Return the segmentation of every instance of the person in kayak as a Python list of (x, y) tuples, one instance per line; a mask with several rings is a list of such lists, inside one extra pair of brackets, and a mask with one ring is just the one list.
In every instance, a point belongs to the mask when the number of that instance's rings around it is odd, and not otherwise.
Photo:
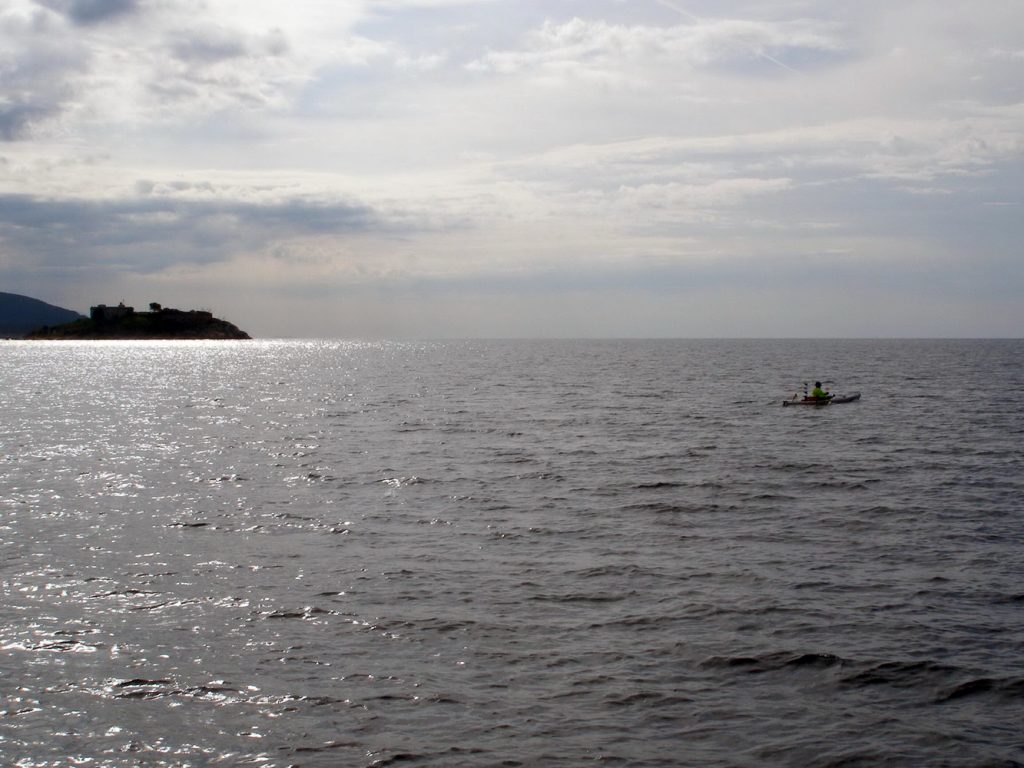
[(822, 389), (822, 385), (820, 381), (816, 381), (814, 388), (811, 393), (810, 397), (816, 400), (829, 400), (834, 396)]

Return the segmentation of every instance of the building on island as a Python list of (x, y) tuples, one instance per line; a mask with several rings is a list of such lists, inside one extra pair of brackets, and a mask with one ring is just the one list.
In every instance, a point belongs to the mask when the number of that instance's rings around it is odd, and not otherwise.
[(135, 307), (127, 306), (122, 302), (116, 307), (101, 304), (90, 308), (90, 318), (97, 323), (118, 323), (127, 318), (131, 318), (136, 316), (152, 318), (158, 316), (169, 322), (204, 323), (209, 323), (215, 320), (212, 312), (207, 310), (190, 310), (186, 311), (164, 307), (159, 303), (155, 302), (149, 303), (149, 312), (136, 313)]
[(90, 308), (90, 315), (91, 319), (98, 322), (111, 321), (116, 321), (134, 315), (135, 311), (133, 307), (126, 306), (122, 301), (117, 307), (110, 307), (103, 305), (94, 306)]

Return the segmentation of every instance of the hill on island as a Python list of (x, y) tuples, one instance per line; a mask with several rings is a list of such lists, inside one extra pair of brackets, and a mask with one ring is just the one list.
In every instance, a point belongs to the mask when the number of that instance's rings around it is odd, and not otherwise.
[(216, 318), (208, 311), (165, 308), (155, 303), (150, 305), (150, 312), (139, 312), (122, 304), (116, 307), (100, 305), (91, 308), (90, 317), (77, 319), (69, 323), (39, 328), (26, 335), (27, 339), (104, 340), (156, 340), (251, 339), (249, 335), (228, 321)]
[(0, 337), (22, 337), (30, 332), (43, 326), (69, 323), (84, 317), (78, 312), (49, 304), (40, 300), (19, 294), (0, 292)]

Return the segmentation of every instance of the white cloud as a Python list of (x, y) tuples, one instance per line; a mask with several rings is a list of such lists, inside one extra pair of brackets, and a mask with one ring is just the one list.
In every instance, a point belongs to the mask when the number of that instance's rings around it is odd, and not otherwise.
[(617, 202), (624, 205), (630, 215), (646, 214), (668, 219), (676, 223), (692, 218), (713, 218), (717, 210), (734, 208), (754, 196), (775, 193), (792, 187), (791, 179), (780, 178), (773, 179), (740, 178), (736, 179), (719, 179), (707, 184), (687, 184), (676, 182), (622, 187), (617, 193)]
[(843, 49), (832, 25), (800, 20), (778, 23), (737, 20), (716, 20), (669, 27), (629, 26), (575, 18), (565, 23), (546, 22), (530, 35), (527, 47), (517, 51), (493, 51), (468, 65), (471, 70), (507, 74), (528, 71), (585, 78), (599, 77), (612, 82), (620, 80), (627, 71), (637, 74), (635, 67), (669, 68), (700, 68), (746, 64), (759, 60), (771, 67), (790, 68), (780, 60), (800, 52), (837, 53)]
[(820, 257), (865, 275), (938, 260), (944, 271), (978, 270), (991, 269), (1004, 287), (1024, 283), (1012, 259), (1022, 232), (1014, 216), (1024, 164), (1024, 105), (1018, 83), (1024, 9), (1008, 3), (966, 7), (948, 0), (891, 4), (718, 3), (722, 18), (673, 12), (674, 2), (582, 3), (565, 0), (343, 0), (170, 0), (160, 3), (125, 0), (0, 0), (0, 277), (46, 285), (60, 268), (182, 290), (231, 285), (233, 274), (277, 297), (417, 283), (429, 291), (467, 282), (492, 290), (506, 283), (526, 292), (588, 275), (630, 282), (639, 296), (657, 281), (650, 270), (679, 274), (698, 265), (707, 279), (738, 280), (738, 264)]

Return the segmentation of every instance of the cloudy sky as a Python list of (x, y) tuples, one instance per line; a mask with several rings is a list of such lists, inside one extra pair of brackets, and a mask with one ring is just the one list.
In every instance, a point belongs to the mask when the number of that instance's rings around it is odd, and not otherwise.
[(516, 336), (1023, 336), (1024, 332), (1024, 2), (996, 0), (389, 0), (0, 0), (0, 288), (81, 310), (99, 302), (205, 307), (260, 336), (421, 337)]

